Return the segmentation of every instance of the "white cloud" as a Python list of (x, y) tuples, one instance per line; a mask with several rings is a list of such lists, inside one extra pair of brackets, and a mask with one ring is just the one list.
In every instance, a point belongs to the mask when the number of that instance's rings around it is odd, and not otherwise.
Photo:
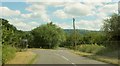
[(67, 2), (28, 2), (26, 3), (33, 4), (40, 5), (47, 6), (60, 7), (64, 6), (66, 3)]
[(95, 10), (93, 14), (91, 15), (96, 16), (97, 16), (99, 20), (100, 18), (102, 20), (107, 18), (111, 16), (110, 15), (114, 13), (118, 13), (118, 4), (116, 3), (112, 3), (114, 4), (105, 4), (100, 7), (101, 8), (96, 9), (96, 13)]
[(81, 29), (94, 30), (100, 30), (100, 28), (101, 28), (103, 24), (102, 20), (90, 20), (92, 21), (84, 20), (79, 20), (81, 21), (76, 22), (76, 27), (77, 29)]
[(28, 2), (112, 2), (112, 0), (25, 0)]
[(57, 7), (62, 7), (67, 3), (63, 2), (49, 2), (45, 3), (44, 1), (44, 5), (52, 6)]
[(26, 2), (74, 2), (78, 1), (79, 2), (83, 0), (26, 0)]
[(63, 22), (65, 23), (55, 23), (56, 25), (64, 29), (72, 29), (72, 24), (70, 24)]
[(28, 14), (21, 14), (22, 17), (27, 18), (31, 18), (32, 14), (32, 13)]
[(37, 11), (38, 13), (38, 9), (40, 13), (47, 11), (45, 10), (45, 6), (40, 4), (41, 3), (38, 4), (30, 4), (32, 5), (28, 7), (25, 9), (32, 12)]
[(74, 16), (85, 16), (91, 13), (92, 8), (84, 4), (80, 3), (71, 3), (67, 5), (66, 5), (64, 9), (65, 13), (70, 14)]
[(98, 10), (99, 12), (108, 13), (116, 13), (118, 10), (118, 4), (116, 3), (112, 4), (107, 4), (102, 7), (99, 9)]
[(89, 3), (94, 2), (112, 2), (112, 0), (84, 0), (84, 2), (91, 2)]
[(69, 17), (68, 14), (67, 14), (62, 10), (58, 10), (54, 12), (54, 15), (60, 18), (65, 19), (63, 18), (68, 18)]
[(0, 0), (3, 2), (109, 2), (113, 1), (114, 2), (118, 2), (120, 0)]
[[(57, 3), (59, 2), (55, 3), (43, 2), (36, 3), (32, 2), (33, 3), (30, 3), (29, 7), (28, 7), (25, 9), (31, 13), (26, 14), (22, 14), (20, 11), (16, 10), (12, 10), (7, 7), (0, 7), (0, 12), (2, 11), (4, 16), (16, 16), (20, 15), (22, 16), (18, 16), (23, 20), (17, 19), (10, 19), (10, 23), (14, 25), (19, 29), (24, 30), (30, 30), (34, 28), (39, 25), (38, 23), (34, 22), (24, 22), (26, 21), (23, 21), (28, 19), (28, 20), (32, 19), (33, 20), (39, 19), (45, 22), (50, 22), (50, 19), (49, 15), (52, 16), (46, 12), (48, 12), (46, 8), (49, 6), (54, 6), (55, 8), (59, 7), (63, 7), (59, 9), (58, 9), (52, 13), (54, 15), (58, 17), (63, 19), (77, 17), (78, 19), (79, 20), (79, 17), (84, 16), (91, 16), (98, 17), (94, 20), (89, 20), (91, 21), (85, 20), (82, 19), (82, 20), (76, 22), (76, 28), (81, 29), (95, 30), (99, 30), (100, 28), (103, 24), (102, 22), (103, 18), (105, 18), (109, 17), (108, 15), (115, 12), (115, 14), (118, 10), (118, 6), (117, 3), (110, 4), (98, 3), (87, 3), (89, 2), (81, 3), (74, 2), (70, 3), (63, 3), (65, 2)], [(59, 26), (65, 29), (72, 29), (72, 24), (70, 24), (66, 22), (64, 23), (55, 23)], [(56, 18), (51, 18), (51, 19), (55, 19)], [(24, 19), (25, 18), (27, 19)]]
[(0, 16), (17, 16), (21, 14), (21, 12), (17, 10), (12, 10), (7, 7), (1, 7), (0, 5), (0, 11), (1, 15)]
[[(103, 21), (98, 19), (99, 20), (90, 20), (92, 21), (87, 20), (83, 20), (77, 21), (75, 22), (76, 28), (77, 29), (82, 29), (91, 30), (95, 30), (99, 31), (101, 28), (103, 24)], [(71, 23), (64, 22), (60, 23), (58, 22), (54, 24), (56, 24), (56, 25), (64, 29), (73, 29), (73, 24)]]
[(56, 10), (54, 13), (54, 15), (55, 15), (60, 18), (71, 18), (75, 17), (86, 16), (92, 13), (92, 7), (91, 7), (88, 5), (80, 3), (75, 2), (73, 3), (66, 3), (62, 4), (64, 5), (64, 8), (60, 10)]
[(28, 31), (32, 29), (33, 29), (39, 25), (37, 22), (28, 22), (28, 23), (21, 20), (17, 18), (13, 18), (15, 19), (8, 19), (10, 24), (12, 24), (16, 27), (17, 27), (18, 30), (21, 30)]
[(37, 19), (35, 18), (40, 18), (45, 22), (50, 22), (50, 19), (47, 13), (46, 6), (39, 4), (34, 4), (36, 3), (33, 4), (27, 8), (25, 9), (31, 12), (30, 14), (24, 14), (21, 16), (31, 18)]

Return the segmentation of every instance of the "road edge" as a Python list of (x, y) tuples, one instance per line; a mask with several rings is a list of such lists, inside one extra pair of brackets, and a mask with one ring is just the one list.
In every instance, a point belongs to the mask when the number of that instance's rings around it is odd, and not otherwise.
[(33, 63), (38, 56), (38, 54), (34, 54), (36, 55), (27, 63), (29, 64), (33, 64)]

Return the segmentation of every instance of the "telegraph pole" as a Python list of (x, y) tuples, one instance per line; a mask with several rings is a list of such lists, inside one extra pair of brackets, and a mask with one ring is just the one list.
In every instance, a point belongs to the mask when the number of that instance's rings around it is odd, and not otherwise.
[(75, 18), (73, 18), (73, 24), (74, 34), (74, 38), (75, 42), (74, 40), (74, 47), (76, 51), (76, 33), (75, 22)]

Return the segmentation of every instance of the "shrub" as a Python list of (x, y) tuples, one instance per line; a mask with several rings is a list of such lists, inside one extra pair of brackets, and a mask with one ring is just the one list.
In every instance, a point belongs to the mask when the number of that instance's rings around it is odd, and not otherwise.
[(16, 52), (16, 48), (9, 45), (3, 45), (2, 48), (2, 63), (4, 64), (5, 63), (14, 57)]
[(118, 50), (114, 50), (108, 47), (104, 48), (106, 49), (102, 49), (102, 50), (97, 52), (96, 54), (99, 55), (104, 55), (105, 57), (105, 55), (109, 56), (114, 55), (119, 55), (116, 53), (119, 53)]
[(78, 50), (83, 52), (94, 53), (95, 54), (100, 51), (104, 49), (105, 49), (105, 47), (101, 45), (93, 44), (88, 44), (90, 45), (86, 44), (84, 45), (79, 45), (77, 48)]

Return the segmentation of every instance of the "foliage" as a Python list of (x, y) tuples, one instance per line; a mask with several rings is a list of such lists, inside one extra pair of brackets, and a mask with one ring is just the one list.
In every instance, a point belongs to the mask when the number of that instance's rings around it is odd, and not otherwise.
[(0, 21), (2, 24), (2, 44), (8, 43), (9, 44), (13, 43), (11, 42), (13, 38), (12, 37), (14, 36), (14, 32), (16, 29), (14, 26), (9, 24), (7, 20), (4, 19), (0, 19)]
[(75, 41), (76, 43), (76, 45), (82, 44), (83, 41), (82, 36), (79, 32), (80, 31), (76, 31), (75, 35), (73, 31), (72, 33), (67, 35), (66, 33), (66, 41), (62, 44), (65, 46), (74, 46)]
[(108, 38), (108, 40), (109, 40), (112, 41), (110, 40), (115, 41), (120, 41), (120, 33), (119, 35), (120, 31), (120, 22), (119, 18), (120, 20), (120, 15), (114, 13), (110, 18), (104, 20), (103, 30), (104, 30)]
[(29, 42), (30, 36), (29, 38), (29, 33), (25, 32), (26, 31), (17, 30), (17, 28), (10, 24), (8, 23), (10, 22), (5, 19), (0, 18), (0, 23), (2, 23), (0, 27), (2, 28), (0, 28), (2, 32), (1, 31), (2, 35), (2, 40), (0, 39), (2, 43), (2, 49), (3, 47), (2, 52), (2, 56), (3, 54), (2, 59), (3, 62), (1, 63), (6, 63), (6, 62), (14, 57), (17, 49), (15, 48), (20, 48), (18, 49), (22, 48), (21, 44), (22, 46), (21, 40), (24, 39), (28, 39)]
[(45, 25), (42, 25), (38, 27), (33, 30), (31, 31), (33, 32), (31, 32), (34, 37), (34, 44), (31, 46), (36, 47), (39, 48), (37, 47), (48, 48), (55, 48), (60, 45), (61, 42), (65, 41), (65, 36), (63, 30), (55, 25), (56, 24), (52, 24), (52, 22)]
[(89, 32), (85, 34), (83, 38), (84, 44), (95, 44), (95, 43), (99, 44), (103, 44), (103, 43), (106, 39), (105, 34), (104, 36), (104, 32)]
[[(77, 32), (81, 34), (85, 34), (91, 31), (91, 30), (80, 29), (76, 29)], [(65, 33), (69, 34), (73, 33), (74, 30), (72, 29), (63, 29)], [(99, 32), (99, 31), (98, 30), (98, 32)]]
[(31, 39), (31, 34), (30, 36), (29, 32), (21, 31), (22, 30), (17, 30), (17, 28), (10, 24), (8, 23), (10, 22), (4, 19), (0, 18), (0, 22), (2, 23), (2, 44), (5, 45), (6, 44), (11, 45), (16, 47), (21, 48), (22, 41), (21, 43), (22, 39), (28, 39), (29, 43), (28, 41), (29, 44)]
[(64, 46), (73, 46), (75, 41), (76, 41), (77, 46), (78, 45), (85, 44), (96, 44), (94, 43), (101, 45), (99, 44), (103, 44), (106, 39), (106, 38), (103, 32), (102, 31), (100, 32), (101, 31), (97, 32), (93, 32), (91, 31), (84, 34), (80, 34), (79, 31), (76, 31), (76, 37), (75, 39), (75, 34), (73, 33), (67, 35), (66, 37), (67, 38), (65, 43), (64, 41)]
[(2, 63), (5, 63), (10, 60), (14, 57), (16, 52), (16, 48), (9, 45), (2, 45)]
[(106, 37), (107, 39), (105, 45), (106, 43), (106, 46), (110, 47), (112, 49), (117, 48), (117, 50), (120, 46), (119, 44), (120, 42), (120, 33), (119, 35), (120, 31), (120, 15), (118, 14), (113, 13), (115, 14), (111, 15), (111, 17), (107, 19), (104, 20), (104, 23), (103, 28), (102, 26), (104, 33), (105, 31)]
[(101, 45), (93, 44), (90, 45), (86, 44), (82, 44), (84, 45), (79, 45), (77, 46), (77, 50), (84, 52), (92, 53), (95, 54), (100, 51), (104, 49), (105, 49), (105, 47)]

